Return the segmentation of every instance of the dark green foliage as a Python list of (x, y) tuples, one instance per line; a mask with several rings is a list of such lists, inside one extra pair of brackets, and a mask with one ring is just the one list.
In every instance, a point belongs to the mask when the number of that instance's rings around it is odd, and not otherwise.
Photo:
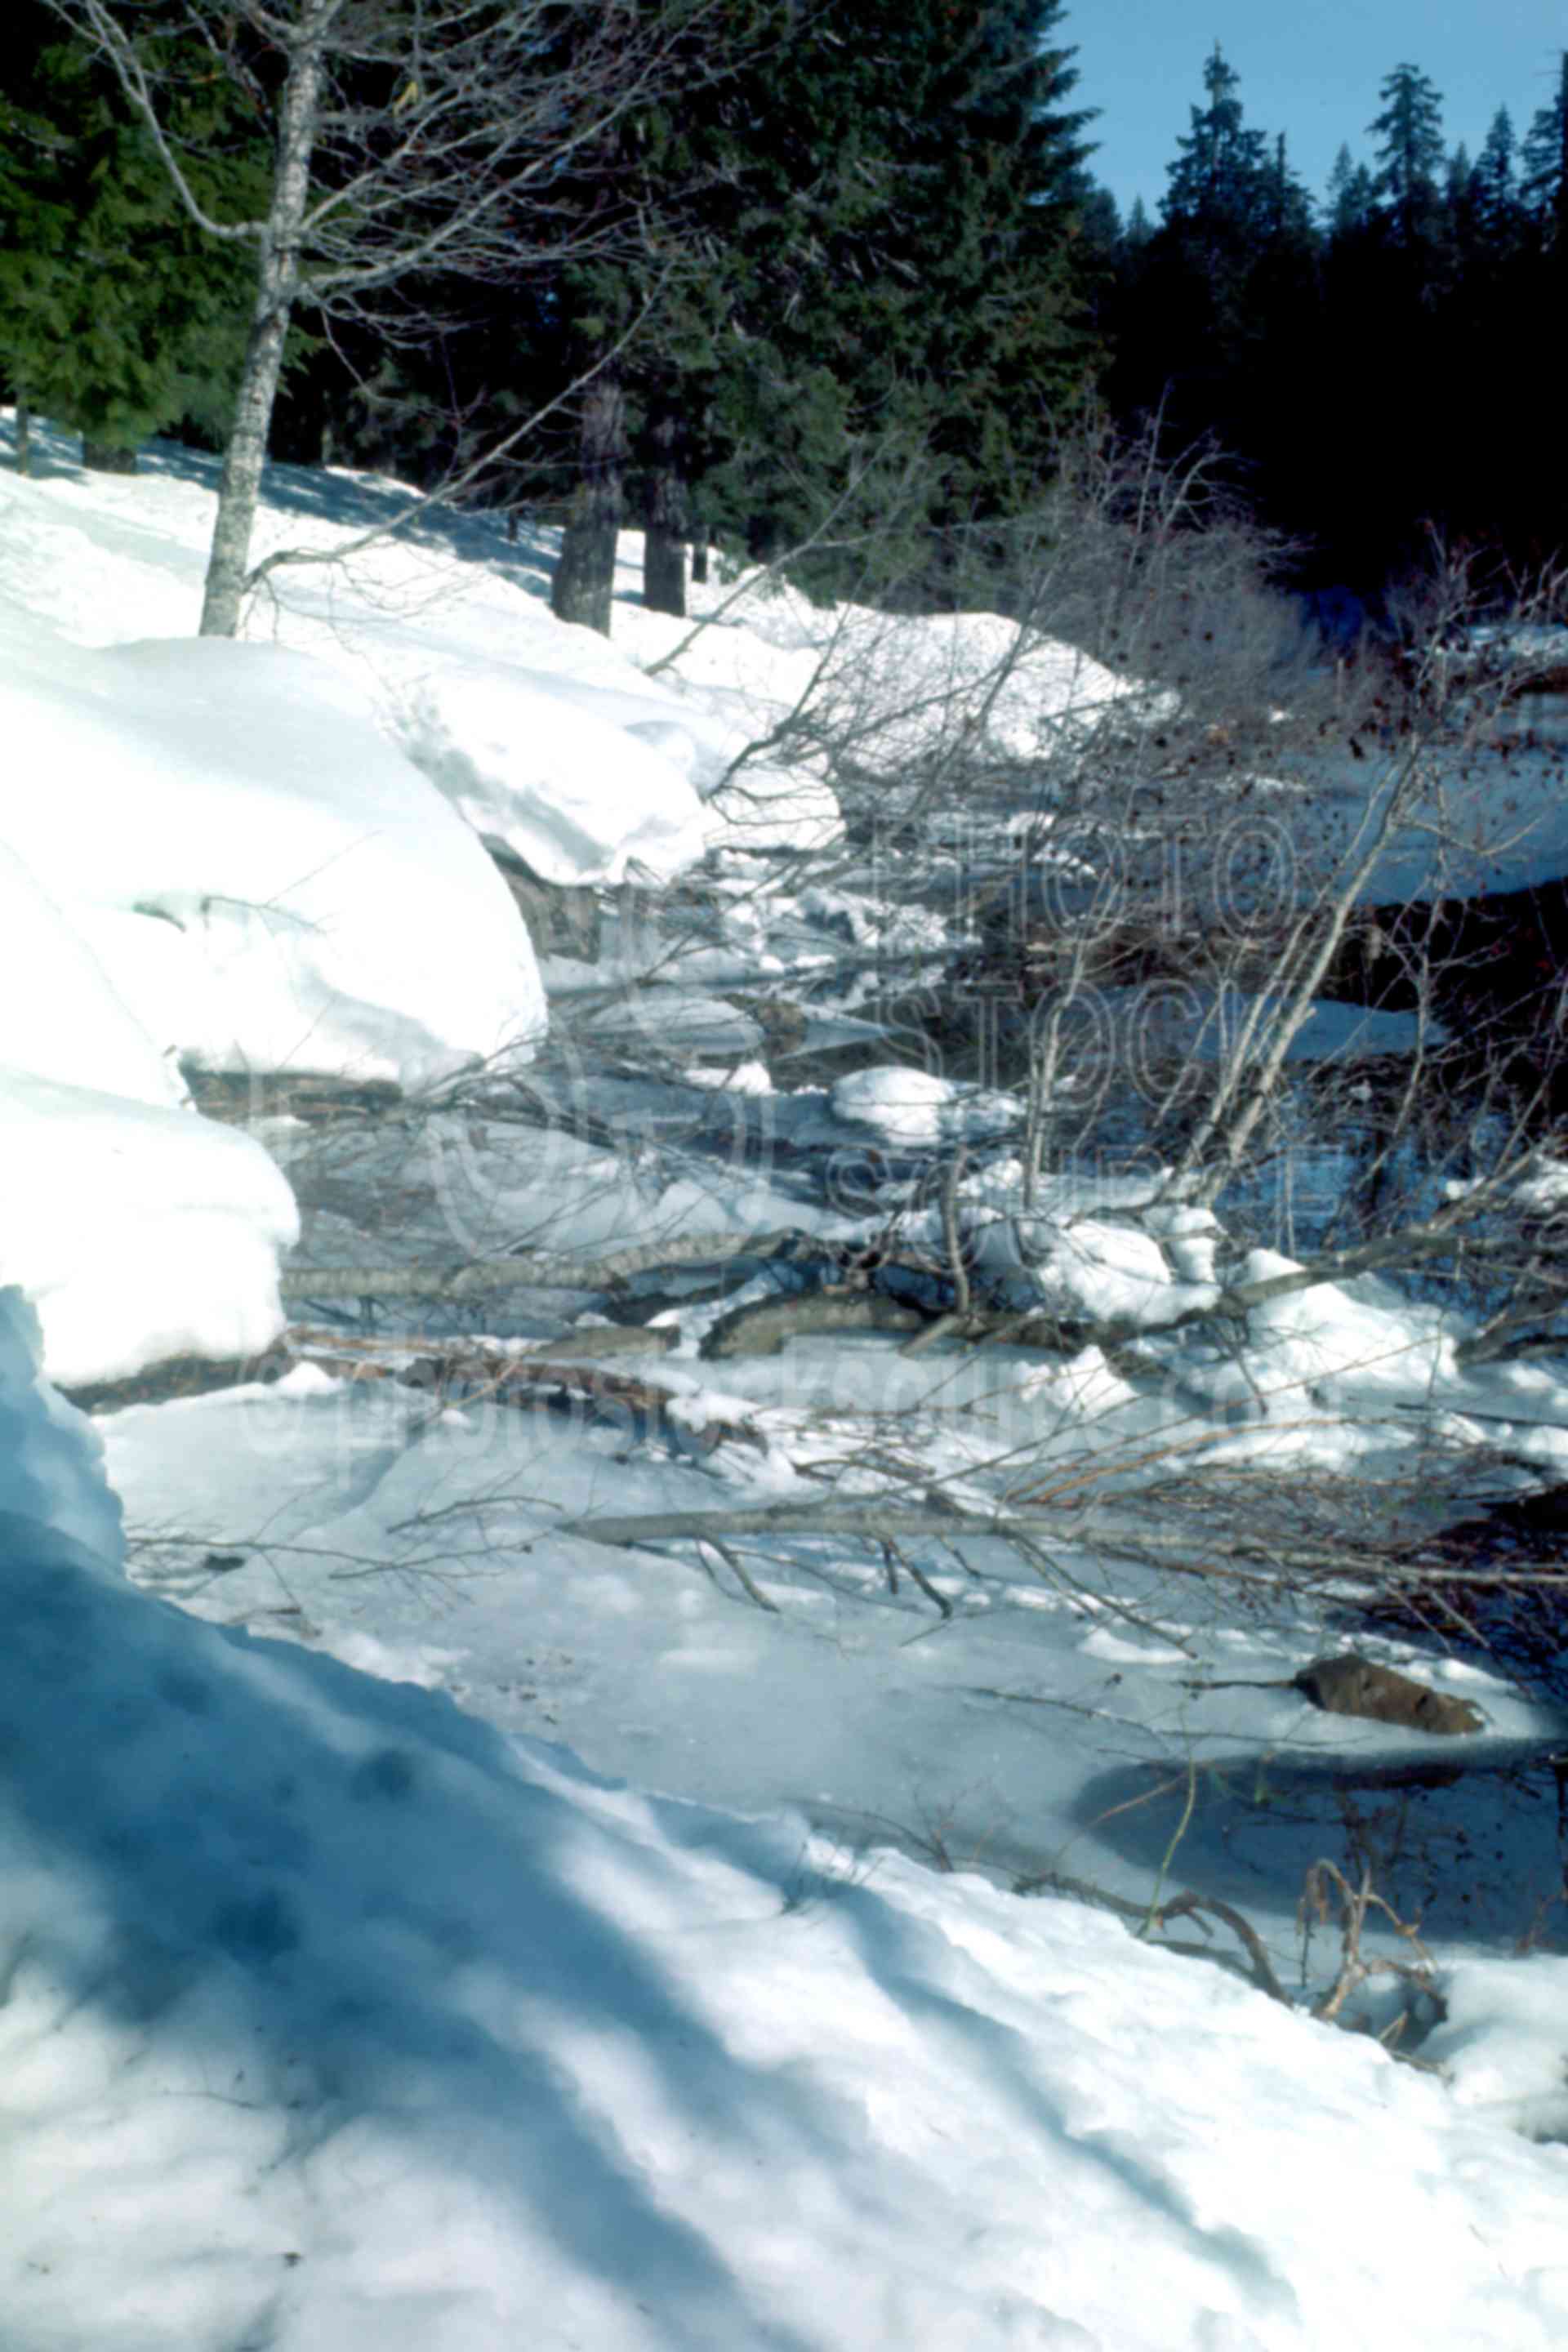
[(1326, 227), (1330, 240), (1339, 242), (1364, 233), (1371, 225), (1373, 208), (1373, 188), (1371, 172), (1365, 164), (1353, 163), (1348, 144), (1341, 144), (1329, 182)]
[(1559, 283), (1568, 272), (1568, 53), (1566, 49), (1561, 57), (1559, 86), (1552, 101), (1534, 114), (1523, 145), (1521, 159), (1521, 199), (1536, 222), (1542, 243), (1557, 256)]
[[(188, 225), (151, 142), (132, 119), (111, 75), (60, 35), (57, 22), (33, 0), (13, 0), (0, 101), (0, 362), (16, 393), (106, 452), (130, 452), (150, 434), (186, 418), (216, 426), (244, 349), (252, 265), (243, 251), (213, 245)], [(210, 201), (254, 184), (259, 163), (228, 100), (195, 71), (194, 60), (180, 90), (180, 115), (195, 151), (192, 177)], [(159, 61), (181, 70), (178, 47), (165, 41)]]
[(1163, 206), (1165, 221), (1219, 254), (1234, 247), (1245, 247), (1262, 228), (1265, 184), (1268, 172), (1267, 139), (1262, 132), (1244, 127), (1238, 73), (1226, 63), (1217, 42), (1203, 70), (1207, 106), (1191, 108), (1191, 134), (1178, 142), (1179, 158), (1170, 168), (1170, 186)]
[(1436, 236), (1441, 211), (1438, 180), (1444, 165), (1440, 98), (1431, 81), (1412, 64), (1401, 64), (1380, 88), (1384, 109), (1368, 128), (1381, 139), (1378, 154), (1380, 168), (1373, 181), (1374, 194), (1383, 200), (1394, 236), (1408, 248)]
[(1310, 197), (1290, 167), (1284, 142), (1247, 126), (1238, 77), (1217, 46), (1204, 65), (1205, 107), (1192, 107), (1190, 133), (1179, 141), (1158, 233), (1128, 254), (1110, 326), (1118, 354), (1111, 384), (1118, 404), (1131, 413), (1160, 411), (1170, 441), (1180, 446), (1209, 436), (1251, 459), (1250, 490), (1267, 495), (1273, 467), (1292, 465), (1299, 436), (1295, 417), (1302, 352), (1317, 301), (1318, 249)]
[(1501, 106), (1494, 117), (1470, 178), (1469, 200), (1478, 241), (1513, 243), (1518, 233), (1521, 210), (1517, 176), (1517, 143), (1509, 110)]
[(1301, 548), (1297, 574), (1304, 583), (1347, 582), (1373, 598), (1391, 577), (1428, 558), (1433, 536), (1528, 566), (1568, 551), (1568, 456), (1561, 426), (1557, 342), (1568, 284), (1568, 56), (1556, 99), (1537, 113), (1521, 150), (1506, 110), (1498, 110), (1478, 157), (1444, 153), (1440, 96), (1418, 66), (1402, 63), (1382, 82), (1370, 163), (1341, 146), (1317, 223), (1281, 147), (1247, 125), (1237, 76), (1216, 47), (1203, 68), (1204, 95), (1173, 160), (1159, 231), (1121, 239), (1106, 319), (1115, 354), (1110, 386), (1113, 412), (1125, 423), (1158, 414), (1168, 449), (1211, 436), (1228, 456), (1228, 479)]
[[(1072, 79), (1064, 54), (1047, 46), (1059, 0), (854, 0), (810, 10), (735, 0), (729, 73), (698, 73), (679, 100), (623, 124), (617, 184), (644, 224), (646, 263), (579, 268), (561, 279), (552, 320), (560, 373), (572, 374), (633, 331), (617, 362), (627, 394), (628, 454), (656, 566), (679, 521), (711, 529), (762, 557), (806, 545), (799, 573), (823, 589), (867, 583), (869, 548), (880, 585), (918, 572), (929, 594), (945, 593), (933, 547), (1030, 500), (1050, 471), (1055, 435), (1086, 391), (1093, 348), (1085, 293), (1095, 266), (1093, 238), (1081, 238), (1080, 117), (1063, 110)], [(1100, 268), (1109, 268), (1113, 232), (1100, 208)], [(668, 569), (653, 593), (667, 604), (675, 592)]]

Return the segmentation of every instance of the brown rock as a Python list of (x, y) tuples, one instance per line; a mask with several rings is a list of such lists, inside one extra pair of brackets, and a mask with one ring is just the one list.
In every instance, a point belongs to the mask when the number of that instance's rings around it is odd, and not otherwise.
[(1442, 1694), (1411, 1678), (1349, 1652), (1314, 1661), (1294, 1676), (1293, 1683), (1313, 1705), (1328, 1712), (1394, 1724), (1432, 1734), (1456, 1736), (1475, 1733), (1484, 1727), (1484, 1718), (1474, 1704)]

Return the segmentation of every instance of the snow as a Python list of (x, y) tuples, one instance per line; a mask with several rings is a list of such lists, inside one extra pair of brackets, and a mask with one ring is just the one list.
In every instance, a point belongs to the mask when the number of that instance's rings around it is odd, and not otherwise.
[(149, 1362), (185, 1354), (244, 1359), (270, 1344), (283, 1326), (278, 1286), (279, 1258), (299, 1236), (294, 1198), (278, 1168), (253, 1139), (185, 1111), (142, 1105), (123, 1097), (0, 1069), (0, 1278), (23, 1282), (41, 1318), (51, 1372), (60, 1382), (87, 1383), (126, 1376)]
[[(1537, 1952), (1514, 1959), (1468, 1958), (1444, 1970), (1441, 1987), (1447, 2014), (1428, 2039), (1427, 2053), (1444, 2065), (1458, 2104), (1531, 2136), (1563, 2140), (1568, 2130), (1568, 2037), (1563, 2025), (1568, 1966), (1560, 1957)], [(1552, 2057), (1558, 2059), (1553, 2081)]]
[(189, 1099), (173, 1057), (157, 1054), (148, 1034), (116, 994), (101, 964), (9, 845), (0, 842), (0, 1066), (37, 1077), (69, 1078), (79, 1085), (168, 1108)]
[(420, 1083), (535, 1038), (544, 1024), (542, 988), (506, 886), (473, 835), (374, 730), (362, 697), (316, 662), (276, 648), (216, 641), (140, 642), (98, 651), (40, 643), (31, 629), (0, 677), (9, 754), (50, 788), (21, 794), (6, 817), (8, 845), (73, 919), (157, 1045), (216, 1068), (299, 1068)]
[[(669, 735), (652, 746), (618, 718), (595, 709), (595, 694), (580, 709), (548, 678), (499, 677), (486, 666), (448, 664), (405, 693), (398, 738), (411, 763), (433, 781), (478, 834), (497, 837), (545, 880), (563, 885), (623, 881), (630, 866), (663, 880), (700, 856), (704, 845), (701, 803), (679, 771), (695, 749)], [(604, 805), (606, 778), (611, 779), (617, 803), (643, 814), (605, 856)], [(678, 766), (667, 753), (689, 754)]]
[[(936, 1878), (891, 1853), (857, 1864), (784, 1816), (763, 1822), (641, 1796), (535, 1741), (504, 1738), (428, 1689), (184, 1616), (130, 1588), (90, 1431), (32, 1378), (26, 1310), (0, 1296), (1, 1531), (11, 1636), (0, 1659), (9, 1760), (0, 1835), (9, 1945), (0, 2049), (5, 2103), (6, 2329), (19, 2347), (90, 2337), (105, 2352), (181, 2344), (497, 2352), (512, 2342), (631, 2352), (931, 2345), (1165, 2347), (1416, 2340), (1440, 2347), (1548, 2347), (1568, 2311), (1560, 2220), (1568, 2154), (1508, 2136), (1381, 2052), (1297, 2018), (1227, 1976), (1139, 1946), (1121, 1925), (1062, 1901), (1018, 1902), (973, 1877)], [(1517, 1968), (1486, 2004), (1492, 2020), (1544, 1989)], [(61, 1746), (62, 1710), (93, 1737)]]
[[(1215, 1334), (1183, 1319), (1225, 1285), (1290, 1272), (1288, 1249), (1245, 1251), (1151, 1164), (1022, 1168), (1015, 1094), (887, 1062), (795, 1088), (730, 989), (944, 935), (849, 878), (726, 848), (695, 947), (656, 901), (550, 1007), (486, 835), (554, 879), (610, 885), (674, 874), (744, 815), (726, 772), (829, 654), (863, 688), (868, 773), (931, 750), (931, 683), (963, 675), (977, 739), (1014, 756), (1134, 693), (1048, 644), (994, 697), (1012, 638), (990, 615), (931, 625), (818, 609), (760, 579), (716, 583), (696, 634), (637, 604), (632, 541), (609, 646), (543, 610), (550, 540), (464, 517), (321, 570), (285, 568), (239, 646), (188, 644), (212, 469), (168, 451), (140, 479), (88, 481), (47, 436), (40, 479), (0, 476), (0, 704), (26, 775), (0, 845), (0, 1710), (6, 1765), (0, 1811), (0, 2294), (7, 2347), (284, 2352), (870, 2352), (893, 2346), (1245, 2352), (1420, 2342), (1426, 2352), (1545, 2352), (1568, 2334), (1560, 1845), (1541, 1757), (1561, 1725), (1497, 1664), (1361, 1627), (1355, 1646), (1481, 1708), (1486, 1730), (1463, 1743), (1312, 1710), (1290, 1678), (1348, 1635), (1331, 1597), (1231, 1588), (1192, 1556), (1169, 1576), (1117, 1532), (1170, 1533), (1194, 1462), (1218, 1510), (1295, 1470), (1418, 1487), (1428, 1444), (1565, 1475), (1568, 1383), (1552, 1360), (1466, 1367), (1462, 1317), (1368, 1279), (1274, 1293)], [(946, 1265), (943, 1213), (921, 1153), (965, 1150), (952, 1201), (974, 1271), (1062, 1318), (1061, 1348), (923, 1349), (858, 1334), (714, 1363), (699, 1352), (721, 1318), (797, 1279), (788, 1262), (660, 1266), (643, 1354), (616, 1352), (628, 1300), (581, 1276), (421, 1309), (289, 1297), (300, 1360), (284, 1379), (82, 1416), (47, 1383), (108, 1381), (184, 1353), (247, 1358), (281, 1329), (280, 1267), (435, 1265), (785, 1229)], [(1369, 1979), (1335, 2029), (1309, 2013), (1342, 1957), (1336, 1933), (1297, 1924), (1305, 1870), (1327, 1854), (1363, 1860), (1432, 1959), (1396, 2060), (1400, 1979)], [(844, 1532), (611, 1541), (606, 1518), (783, 1513), (826, 1499), (932, 1525), (886, 1548)], [(399, 503), (395, 485), (275, 469), (260, 548), (332, 544)], [(277, 1068), (447, 1086), (371, 1118), (308, 1118), (268, 1083)], [(772, 825), (794, 853), (839, 829), (822, 772), (773, 749)], [(1159, 1900), (1192, 1885), (1247, 1920), (1286, 1995), (1270, 1999), (1217, 1915), (1159, 1924)], [(179, 1065), (254, 1076), (245, 1125), (198, 1115)], [(466, 1369), (437, 1395), (415, 1366), (456, 1330)], [(1034, 1559), (984, 1530), (999, 1507), (1035, 1515)], [(529, 1390), (526, 1369), (575, 1364), (579, 1389)], [(1368, 1924), (1368, 1956), (1411, 1961), (1411, 1940)], [(1072, 1351), (1077, 1315), (1126, 1333)]]
[[(689, 628), (658, 615), (630, 610), (625, 637), (642, 660), (679, 657), (679, 677), (721, 696), (750, 723), (763, 711), (777, 719), (793, 709), (809, 688), (817, 689), (832, 726), (854, 735), (857, 763), (890, 780), (951, 736), (999, 758), (1029, 759), (1052, 740), (1080, 732), (1118, 704), (1152, 712), (1167, 706), (1074, 647), (1052, 639), (1021, 643), (1017, 626), (993, 614), (917, 616), (879, 614), (847, 603), (816, 604), (777, 575), (753, 571), (692, 600), (712, 625), (688, 648)], [(627, 534), (627, 558), (637, 559), (637, 540)]]
[(50, 1369), (59, 1381), (85, 1382), (121, 1377), (158, 1358), (186, 1352), (243, 1358), (270, 1343), (283, 1325), (277, 1279), (279, 1255), (297, 1240), (300, 1222), (289, 1184), (258, 1141), (195, 1115), (177, 1071), (115, 993), (102, 966), (9, 846), (0, 844), (0, 1281), (24, 1283), (42, 1318)]
[(833, 1117), (868, 1128), (894, 1145), (933, 1145), (944, 1140), (986, 1136), (1017, 1126), (1020, 1110), (1015, 1097), (963, 1087), (933, 1073), (893, 1066), (859, 1071), (838, 1080), (830, 1091)]

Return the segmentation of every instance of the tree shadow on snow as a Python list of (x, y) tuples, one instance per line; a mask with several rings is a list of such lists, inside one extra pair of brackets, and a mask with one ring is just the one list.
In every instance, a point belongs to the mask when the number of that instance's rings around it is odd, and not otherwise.
[[(63, 2023), (82, 2006), (160, 2056), (195, 2060), (203, 2083), (269, 2120), (275, 2144), (266, 2170), (302, 2165), (368, 2118), (383, 2139), (406, 2136), (410, 2163), (446, 2183), (466, 2165), (475, 2198), (555, 2251), (555, 2261), (653, 2323), (636, 2338), (676, 2347), (799, 2352), (805, 2339), (755, 2301), (710, 2238), (660, 2199), (658, 2157), (637, 2160), (649, 2099), (671, 2142), (766, 2197), (781, 2170), (842, 2167), (827, 2107), (784, 2073), (738, 2060), (623, 1916), (642, 1899), (669, 1903), (670, 1857), (616, 1814), (531, 1780), (501, 1737), (424, 1689), (360, 1676), (331, 1660), (203, 1624), (119, 1583), (30, 1521), (0, 1518), (8, 1626), (0, 1675), (5, 1770), (0, 1853), (16, 1827), (23, 1868), (42, 1870), (55, 1895), (12, 1917), (0, 1956), (6, 1988), (43, 1970)], [(783, 1836), (756, 1853), (777, 1888), (789, 1866)], [(574, 2072), (578, 2050), (609, 2054), (605, 2069)]]
[[(943, 2039), (963, 2049), (968, 2071), (984, 2081), (997, 2106), (1016, 2112), (1053, 2166), (1080, 2165), (1107, 2176), (1125, 2196), (1130, 2228), (1157, 2218), (1197, 2262), (1212, 2264), (1247, 2296), (1247, 2316), (1257, 2324), (1299, 2327), (1301, 2314), (1295, 2290), (1266, 2244), (1240, 2228), (1203, 2221), (1175, 2164), (1164, 2164), (1156, 2149), (1140, 2147), (1131, 2129), (1075, 2116), (1069, 2093), (1060, 2092), (1039, 2064), (1029, 2036), (934, 1987), (950, 1955), (929, 1951), (935, 1932), (899, 1912), (866, 1886), (851, 1886), (840, 1897), (869, 1976), (909, 2016), (923, 2039)], [(1048, 2244), (1050, 2201), (1042, 2207), (1041, 2233)], [(1079, 2030), (1066, 2010), (1060, 2021), (1063, 2038)], [(1081, 2209), (1078, 2197), (1067, 2195), (1062, 2206), (1076, 2218)], [(1063, 2054), (1053, 2049), (1053, 2073)]]

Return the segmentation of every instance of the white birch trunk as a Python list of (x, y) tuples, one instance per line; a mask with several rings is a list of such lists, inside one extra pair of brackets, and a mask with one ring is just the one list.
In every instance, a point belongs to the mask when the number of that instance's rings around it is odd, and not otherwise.
[(304, 29), (292, 51), (280, 109), (277, 163), (269, 210), (258, 257), (257, 295), (231, 436), (226, 452), (206, 578), (200, 634), (233, 637), (237, 633), (260, 483), (289, 324), (299, 284), (300, 234), (310, 194), (310, 165), (320, 115), (326, 31), (334, 9), (318, 9), (315, 27)]

